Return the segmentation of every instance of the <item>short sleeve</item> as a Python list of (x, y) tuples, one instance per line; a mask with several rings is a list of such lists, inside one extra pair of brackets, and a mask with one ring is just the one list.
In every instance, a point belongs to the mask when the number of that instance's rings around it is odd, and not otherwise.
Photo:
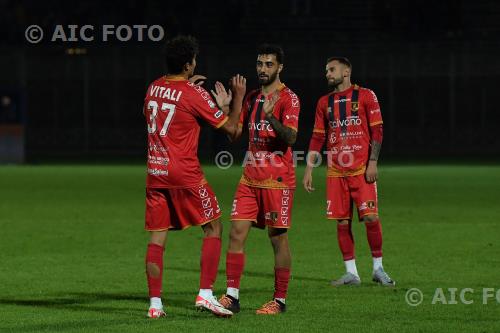
[(325, 134), (326, 133), (325, 124), (325, 117), (324, 106), (321, 99), (320, 99), (317, 104), (316, 108), (315, 119), (313, 130), (313, 133)]
[(281, 116), (283, 125), (293, 129), (296, 131), (298, 130), (298, 126), (300, 109), (300, 102), (297, 96), (293, 93), (284, 102), (282, 107), (283, 107)]
[(251, 103), (252, 95), (254, 94), (247, 94), (243, 102), (242, 107), (240, 114), (240, 117), (238, 125), (241, 127), (243, 127), (243, 125), (248, 114), (249, 114), (249, 110), (251, 106), (252, 101)]
[(369, 125), (372, 126), (378, 125), (383, 123), (381, 112), (377, 97), (373, 91), (371, 90), (367, 90), (366, 93), (365, 104), (365, 108), (368, 121)]
[(206, 90), (199, 86), (193, 86), (194, 90), (193, 94), (193, 98), (191, 100), (191, 104), (192, 110), (196, 116), (204, 120), (210, 125), (215, 128), (219, 128), (223, 126), (229, 119), (213, 100), (210, 95)]

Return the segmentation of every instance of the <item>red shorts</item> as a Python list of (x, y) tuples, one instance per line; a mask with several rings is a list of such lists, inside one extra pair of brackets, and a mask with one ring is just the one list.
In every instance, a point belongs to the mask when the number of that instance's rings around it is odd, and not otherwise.
[(250, 221), (254, 222), (254, 226), (260, 228), (264, 229), (266, 225), (271, 227), (280, 228), (291, 228), (291, 214), (294, 191), (293, 189), (272, 189), (253, 187), (240, 183), (238, 187), (234, 198), (231, 216), (231, 221)]
[(160, 231), (169, 229), (176, 230), (181, 230), (191, 226), (199, 226), (220, 218), (221, 214), (217, 199), (209, 184), (205, 184), (194, 187), (179, 189), (155, 188), (146, 188), (146, 195), (145, 229), (149, 231)]
[(361, 220), (363, 216), (374, 214), (378, 216), (378, 211), (377, 188), (376, 183), (367, 183), (364, 175), (340, 177), (327, 177), (327, 218), (340, 220), (345, 219), (352, 220), (353, 210), (353, 202), (355, 203), (358, 211), (358, 218)]

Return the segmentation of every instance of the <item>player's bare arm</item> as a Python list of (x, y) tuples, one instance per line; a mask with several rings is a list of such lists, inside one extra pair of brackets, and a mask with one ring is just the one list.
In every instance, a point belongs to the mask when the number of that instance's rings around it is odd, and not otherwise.
[(227, 91), (221, 82), (216, 82), (215, 89), (211, 91), (218, 105), (228, 117), (229, 119), (221, 128), (232, 140), (235, 139), (241, 135), (241, 129), (238, 125), (242, 106), (243, 99), (246, 89), (246, 79), (238, 74), (231, 79), (231, 88)]
[(377, 166), (379, 156), (381, 148), (381, 143), (377, 141), (373, 140), (372, 139), (370, 144), (371, 148), (370, 155), (366, 171), (365, 176), (368, 183), (372, 183), (376, 181), (378, 177), (378, 173)]
[(279, 98), (280, 97), (276, 94), (269, 100), (267, 98), (263, 105), (263, 110), (265, 113), (266, 119), (271, 125), (276, 132), (278, 137), (288, 145), (291, 146), (296, 142), (297, 135), (297, 131), (289, 127), (283, 125), (273, 114), (273, 109), (275, 105)]
[(307, 163), (302, 183), (303, 183), (304, 189), (309, 193), (313, 192), (315, 189), (313, 186), (313, 179), (312, 175), (314, 167), (316, 164), (319, 157), (319, 152), (313, 151), (309, 151), (309, 153), (307, 156)]
[(232, 143), (236, 141), (241, 137), (242, 131), (242, 127), (239, 126), (239, 120), (242, 107), (243, 99), (246, 89), (246, 78), (238, 74), (230, 79), (230, 91), (232, 91), (235, 97), (232, 102), (231, 112), (228, 116), (236, 122), (236, 128), (233, 134), (228, 134), (229, 139)]

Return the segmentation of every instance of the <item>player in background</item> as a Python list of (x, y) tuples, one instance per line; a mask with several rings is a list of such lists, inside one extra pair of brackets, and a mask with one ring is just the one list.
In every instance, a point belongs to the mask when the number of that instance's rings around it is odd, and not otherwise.
[(340, 279), (332, 281), (332, 285), (359, 285), (361, 281), (356, 268), (353, 237), (351, 229), (352, 217), (352, 202), (356, 204), (359, 220), (365, 223), (368, 241), (373, 259), (373, 280), (385, 286), (394, 286), (395, 283), (384, 270), (382, 264), (382, 232), (378, 212), (377, 187), (377, 165), (383, 136), (382, 117), (377, 98), (373, 91), (351, 84), (352, 66), (348, 59), (341, 57), (332, 57), (327, 60), (326, 75), (331, 92), (321, 97), (317, 104), (313, 134), (310, 143), (307, 165), (303, 181), (304, 188), (309, 192), (313, 192), (312, 179), (313, 167), (326, 139), (327, 143), (328, 168), (327, 173), (327, 218), (337, 220), (337, 236), (347, 272)]
[(251, 227), (268, 228), (268, 234), (274, 251), (275, 267), (275, 290), (273, 299), (257, 310), (257, 314), (276, 314), (286, 311), (285, 301), (290, 276), (291, 260), (287, 232), (291, 225), (291, 214), (295, 183), (295, 173), (291, 148), (296, 140), (300, 107), (298, 97), (280, 81), (280, 74), (283, 69), (283, 50), (277, 45), (263, 45), (259, 48), (256, 66), (258, 78), (261, 87), (251, 92), (246, 96), (241, 114), (239, 128), (235, 135), (230, 136), (232, 141), (240, 137), (243, 125), (249, 129), (249, 144), (245, 161), (245, 168), (236, 192), (233, 203), (229, 244), (226, 259), (227, 293), (218, 301), (226, 308), (234, 312), (240, 312), (239, 296), (240, 280), (243, 272), (245, 261), (244, 245)]
[(165, 316), (161, 299), (163, 266), (163, 256), (168, 230), (181, 230), (191, 226), (201, 226), (204, 234), (201, 255), (200, 290), (194, 305), (199, 309), (206, 309), (218, 316), (231, 316), (232, 312), (221, 306), (211, 291), (216, 278), (221, 250), (221, 240), (222, 226), (220, 222), (221, 212), (216, 197), (204, 176), (197, 155), (201, 120), (231, 136), (237, 133), (241, 107), (246, 88), (246, 79), (239, 74), (231, 79), (232, 91), (227, 92), (222, 84), (217, 81), (214, 93), (216, 104), (202, 87), (191, 82), (204, 76), (193, 76), (198, 52), (198, 43), (193, 37), (179, 36), (167, 42), (166, 53), (167, 74), (150, 84), (145, 97), (144, 112), (148, 130), (148, 149), (146, 195), (145, 229), (151, 232), (146, 257), (146, 272), (150, 299), (149, 318), (157, 318)]

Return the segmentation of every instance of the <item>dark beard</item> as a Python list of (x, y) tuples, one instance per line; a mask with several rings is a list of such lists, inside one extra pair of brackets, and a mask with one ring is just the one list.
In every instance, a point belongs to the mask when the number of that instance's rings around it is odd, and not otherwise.
[(335, 90), (340, 84), (344, 82), (343, 78), (339, 78), (341, 79), (334, 79), (334, 81), (333, 82), (327, 81), (328, 87), (331, 91)]
[(276, 80), (278, 74), (276, 71), (275, 73), (269, 76), (268, 78), (264, 77), (265, 78), (258, 77), (259, 83), (259, 84), (263, 86), (267, 86), (271, 84)]

